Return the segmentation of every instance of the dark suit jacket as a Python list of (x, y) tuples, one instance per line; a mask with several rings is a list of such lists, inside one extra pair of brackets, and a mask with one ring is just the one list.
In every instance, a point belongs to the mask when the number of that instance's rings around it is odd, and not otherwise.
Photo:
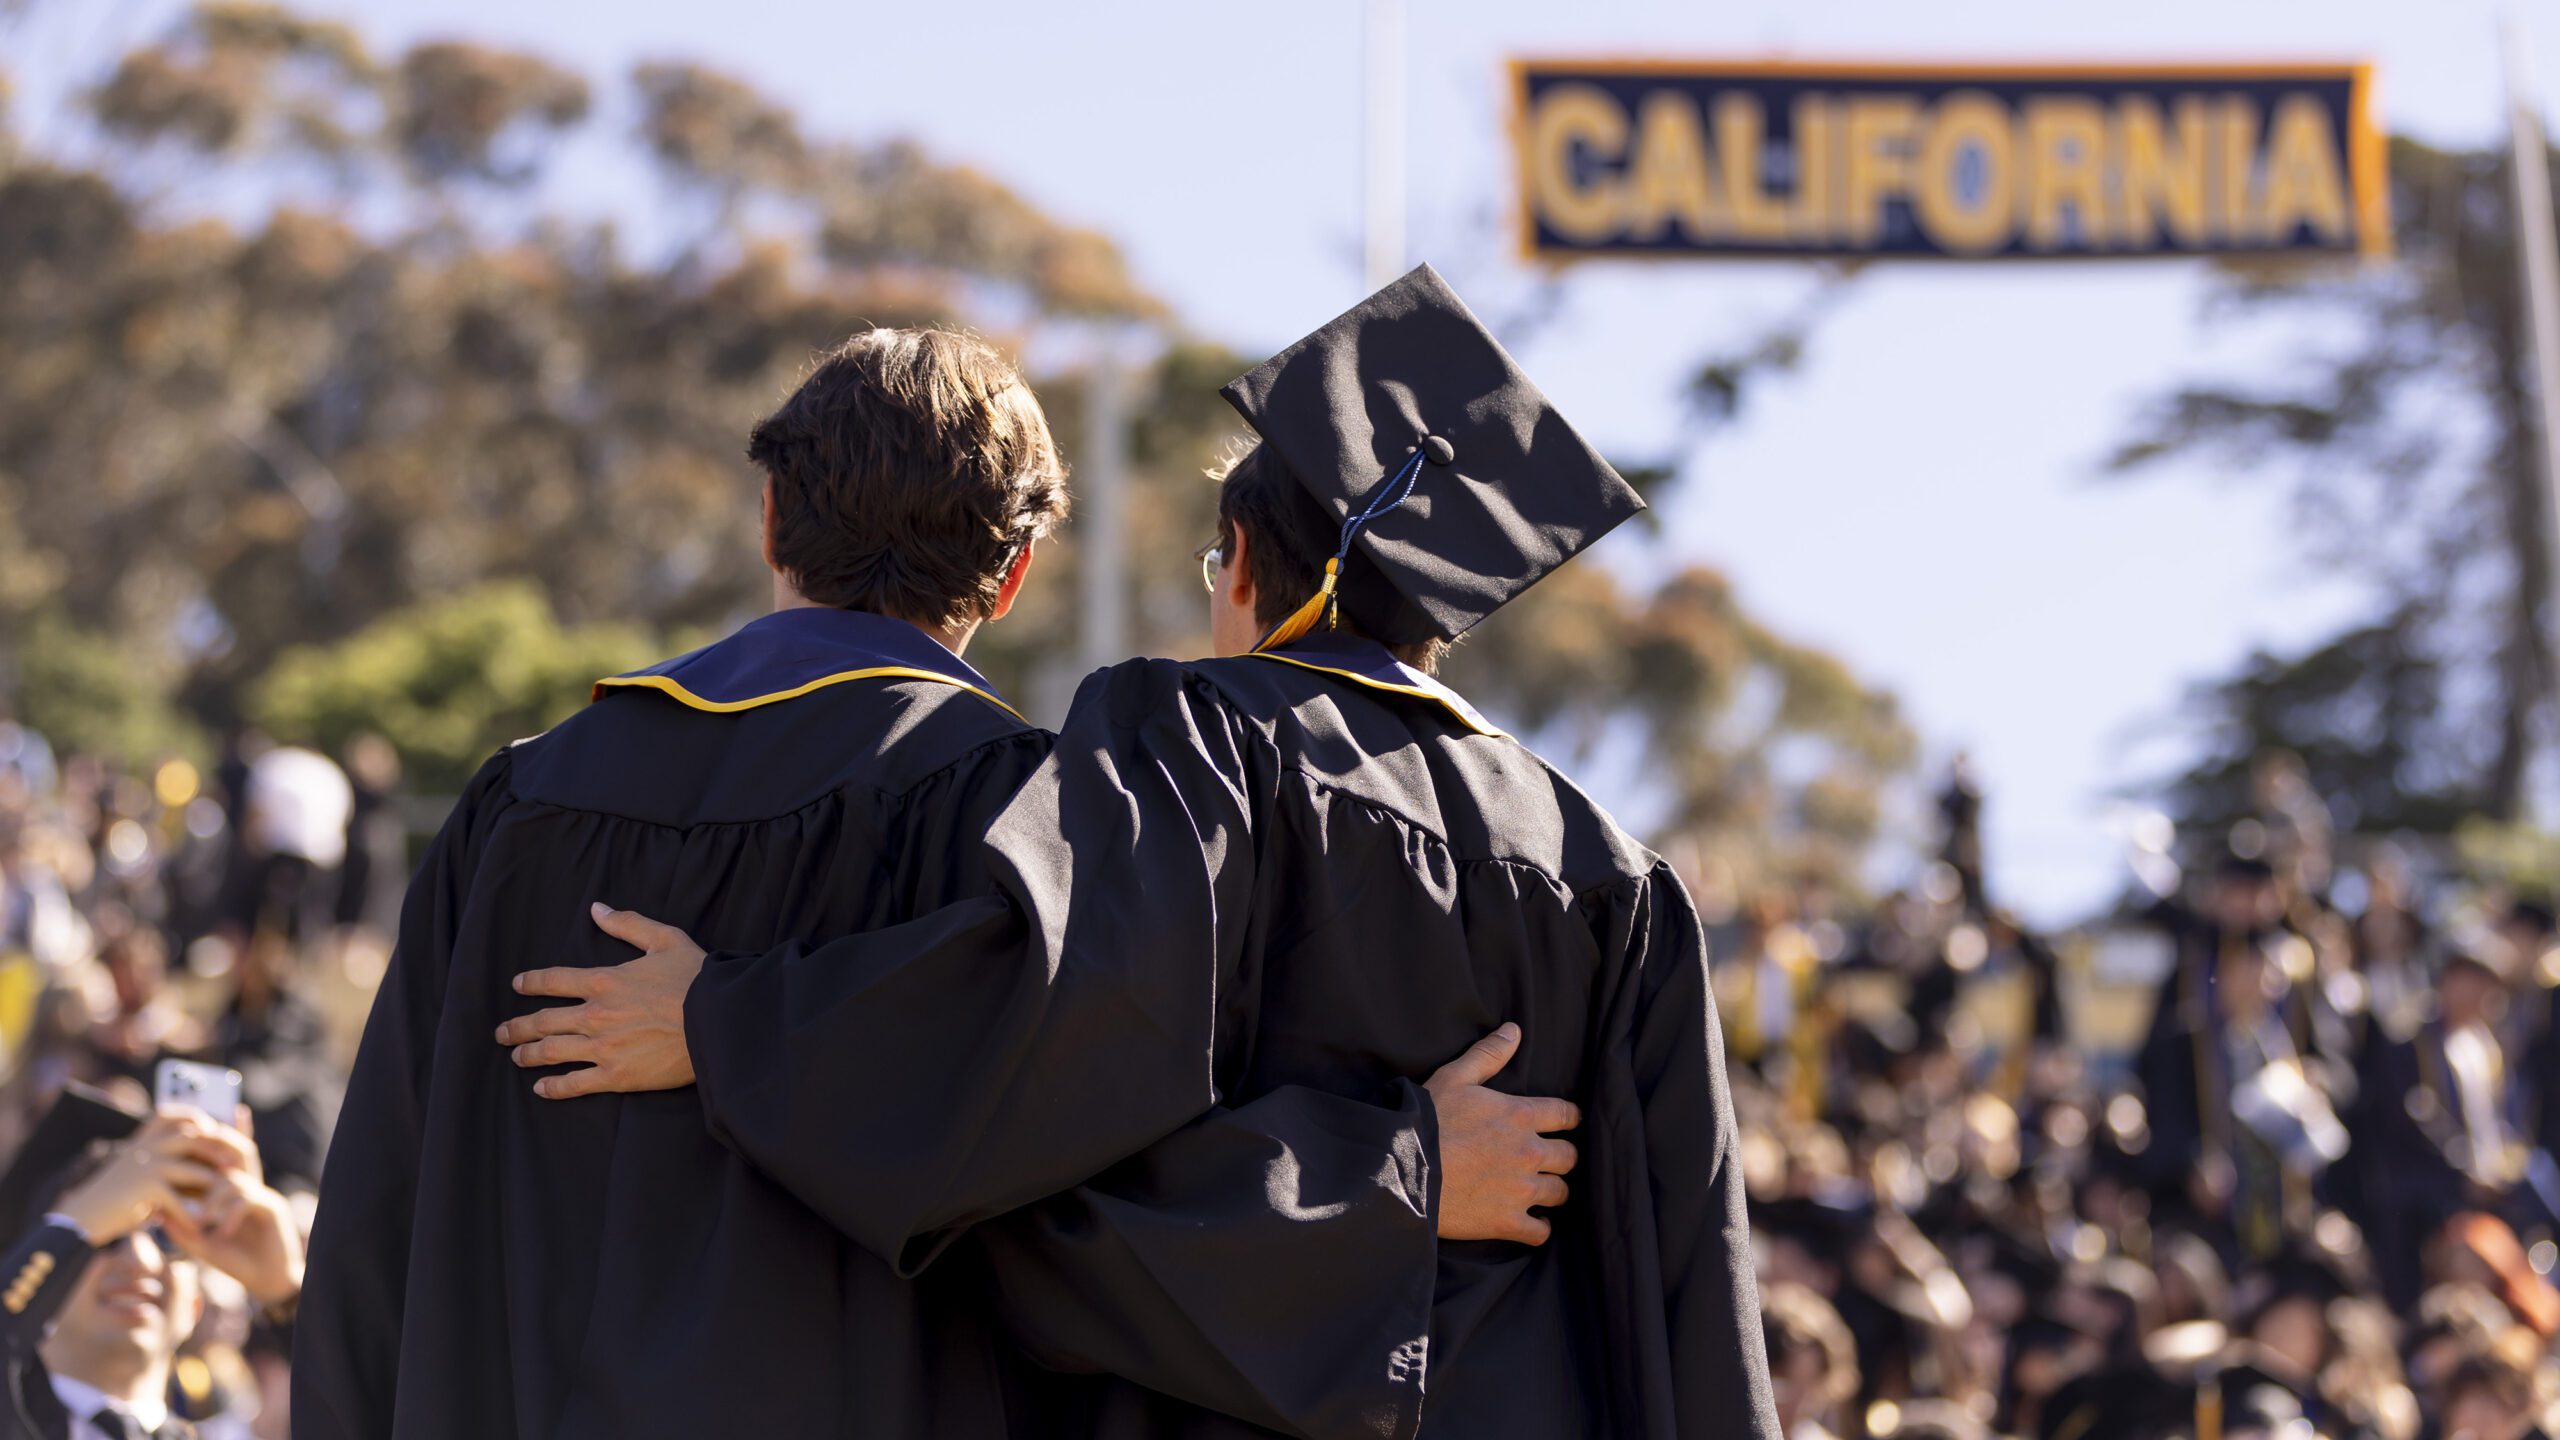
[(0, 1321), (0, 1379), (5, 1379), (5, 1396), (0, 1398), (0, 1440), (67, 1440), (72, 1420), (55, 1394), (38, 1350), (47, 1328), (93, 1256), (92, 1248), (71, 1231), (56, 1225), (38, 1225), (0, 1257)]

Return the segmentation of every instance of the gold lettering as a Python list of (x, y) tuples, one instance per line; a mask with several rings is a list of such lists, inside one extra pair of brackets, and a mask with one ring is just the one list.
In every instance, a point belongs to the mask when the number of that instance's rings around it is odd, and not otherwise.
[[(2011, 236), (2015, 206), (2012, 176), (2013, 150), (2010, 112), (1998, 99), (1978, 89), (1953, 92), (1937, 104), (1922, 140), (1914, 186), (1914, 206), (1922, 227), (1941, 248), (1960, 254), (1979, 255), (1999, 251)], [(1958, 186), (1958, 168), (1967, 152), (1979, 155), (1978, 188), (1969, 202)]]
[(1833, 237), (1836, 214), (1832, 158), (1834, 146), (1834, 107), (1819, 95), (1807, 95), (1798, 100), (1794, 108), (1792, 140), (1796, 162), (1796, 179), (1790, 233), (1797, 242), (1818, 246), (1827, 245)]
[(1640, 107), (1634, 156), (1629, 168), (1625, 199), (1625, 223), (1631, 239), (1658, 240), (1675, 218), (1692, 239), (1707, 240), (1718, 236), (1724, 207), (1698, 112), (1689, 97), (1673, 91), (1658, 91), (1649, 95)]
[(2175, 103), (2174, 138), (2165, 126), (2159, 106), (2152, 97), (2135, 95), (2121, 101), (2114, 122), (2114, 151), (2119, 166), (2122, 237), (2133, 248), (2148, 248), (2158, 243), (2164, 230), (2177, 245), (2200, 246), (2206, 241), (2207, 110), (2202, 96), (2181, 96)]
[(2216, 231), (2223, 243), (2255, 243), (2260, 237), (2253, 224), (2253, 171), (2258, 129), (2257, 108), (2247, 96), (2226, 95), (2214, 107), (2214, 181), (2210, 214)]
[(1566, 240), (1591, 244), (1615, 237), (1625, 207), (1618, 178), (1604, 170), (1584, 181), (1576, 175), (1575, 151), (1586, 148), (1595, 159), (1612, 162), (1623, 156), (1628, 138), (1628, 121), (1623, 107), (1607, 93), (1589, 85), (1560, 85), (1547, 90), (1534, 101), (1528, 124), (1529, 168), (1533, 213)]
[(1771, 242), (1784, 240), (1787, 232), (1787, 214), (1764, 188), (1762, 170), (1765, 141), (1765, 118), (1757, 97), (1734, 90), (1721, 95), (1715, 103), (1714, 119), (1716, 147), (1730, 201), (1729, 214), (1733, 236), (1744, 241)]
[(2256, 233), (2269, 242), (2289, 242), (2297, 228), (2307, 222), (2323, 242), (2345, 242), (2351, 230), (2340, 160), (2326, 109), (2311, 95), (2293, 94), (2280, 101), (2270, 125), (2265, 176)]
[(2076, 240), (2083, 249), (2104, 250), (2116, 234), (2106, 204), (2104, 155), (2105, 119), (2096, 101), (2080, 96), (2036, 96), (2025, 103), (2025, 129), (2027, 137), (2026, 230), (2032, 248), (2055, 251), (2076, 237), (2065, 223), (2065, 205), (2078, 220)]
[(1910, 142), (1919, 120), (1919, 103), (1910, 95), (1858, 94), (1847, 99), (1845, 124), (1847, 149), (1841, 221), (1848, 240), (1861, 246), (1872, 245), (1883, 237), (1885, 199), (1910, 194)]

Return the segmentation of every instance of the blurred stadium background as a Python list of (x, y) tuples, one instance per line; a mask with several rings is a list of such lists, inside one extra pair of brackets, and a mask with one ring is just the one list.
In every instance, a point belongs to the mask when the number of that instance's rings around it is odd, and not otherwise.
[[(1632, 12), (1581, 31), (1504, 12), (1474, 29), (1446, 6), (1321, 6), (1261, 64), (1203, 21), (1163, 15), (1136, 68), (1166, 76), (1157, 124), (1097, 137), (1074, 119), (1114, 29), (921, 39), (913, 19), (848, 17), (661, 45), (704, 16), (445, 17), (424, 6), (0, 2), (0, 802), (0, 1155), (65, 1080), (134, 1086), (164, 1052), (222, 1058), (247, 1072), (271, 1173), (314, 1178), (413, 847), (481, 757), (584, 703), (590, 681), (715, 637), (765, 603), (742, 434), (816, 351), (861, 324), (966, 324), (1025, 356), (1080, 479), (1080, 515), (1020, 606), (970, 657), (1049, 720), (1091, 664), (1206, 645), (1191, 549), (1212, 532), (1206, 468), (1238, 428), (1214, 388), (1360, 290), (1364, 245), (1437, 262), (1599, 431), (1656, 507), (1652, 523), (1542, 586), (1458, 650), (1451, 683), (1580, 774), (1682, 867), (1711, 922), (1764, 1228), (1781, 1385), (1799, 1434), (2195, 1435), (2214, 1430), (2520, 1440), (2554, 1398), (2553, 941), (2553, 538), (2509, 144), (2485, 12), (2466, 79), (2394, 21), (2323, 10), (2310, 35), (2407, 41), (2423, 127), (2403, 128), (2386, 85), (2391, 256), (2033, 268), (1969, 350), (1960, 316), (1987, 292), (1850, 257), (1673, 269), (1531, 263), (1513, 250), (1503, 52), (1678, 49), (1679, 26)], [(279, 1353), (237, 1314), (198, 1341), (231, 1426), (278, 1434)], [(1144, 221), (1073, 201), (1081, 171), (1016, 171), (970, 147), (993, 128), (1118, 150), (1093, 192), (1171, 191)], [(859, 129), (805, 67), (734, 56), (827, 48), (906, 122)], [(2206, 6), (2172, 14), (2204, 51), (2264, 50), (2308, 9), (2213, 24)], [(2119, 22), (2071, 19), (2035, 33), (2105, 59), (2134, 48)], [(2244, 973), (2265, 1007), (2193, 997)], [(1430, 159), (1451, 127), (1486, 131), (1444, 168)], [(2002, 391), (1932, 431), (1912, 413)], [(2087, 393), (2045, 405), (2031, 371)]]

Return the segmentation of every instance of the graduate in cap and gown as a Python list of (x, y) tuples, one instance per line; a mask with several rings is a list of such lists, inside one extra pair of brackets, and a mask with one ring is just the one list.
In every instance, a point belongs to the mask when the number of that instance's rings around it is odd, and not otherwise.
[[(996, 1168), (1073, 1180), (1110, 1124), (1151, 1134), (1189, 1102), (1244, 1106), (1291, 1087), (1375, 1101), (1499, 1021), (1517, 1021), (1523, 1042), (1498, 1085), (1580, 1101), (1576, 1183), (1544, 1186), (1545, 1243), (1441, 1239), (1427, 1319), (1393, 1361), (1422, 1393), (1426, 1433), (1451, 1436), (1776, 1437), (1733, 1120), (1698, 917), (1674, 872), (1554, 769), (1427, 672), (1437, 644), (1459, 636), (1642, 508), (1635, 494), (1555, 410), (1434, 271), (1420, 267), (1223, 390), (1262, 441), (1225, 476), (1212, 605), (1218, 660), (1131, 660), (1084, 682), (1053, 754), (986, 830), (999, 898), (851, 939), (704, 956), (685, 936), (623, 916), (649, 953), (561, 992), (583, 1003), (530, 1017), (515, 1033), (579, 1035), (590, 1067), (541, 1082), (562, 1095), (696, 1082), (715, 1129), (758, 1165), (883, 1254), (909, 1254), (982, 1217), (953, 1184)], [(1189, 1403), (1206, 1374), (1150, 1392), (1114, 1378), (1062, 1378), (1048, 1403), (1108, 1434), (1248, 1435)], [(1019, 1231), (984, 1243), (1017, 1336), (1035, 1357), (1069, 1370), (1069, 1280), (1021, 1249)], [(1274, 1350), (1324, 1342), (1363, 1302), (1294, 1285), (1266, 1330)], [(1236, 1251), (1213, 1240), (1166, 1256), (1155, 1283), (1266, 1309), (1229, 1274)], [(680, 1066), (650, 1052), (671, 1024), (686, 1042)], [(1047, 1220), (1079, 1230), (1107, 1217), (1068, 1209)]]
[(2447, 1222), (2469, 1209), (2504, 1210), (2513, 1191), (2529, 1197), (2527, 1091), (2500, 1033), (2522, 960), (2500, 935), (2482, 931), (2447, 935), (2440, 949), (2432, 1010), (2413, 1031), (2397, 1037), (2377, 1027), (2363, 1060), (2363, 1090), (2352, 1116), (2356, 1160), (2363, 1170), (2364, 1225), (2383, 1295), (2398, 1310), (2414, 1307), (2425, 1287), (2425, 1249)]
[[(1177, 1076), (1140, 1095), (1055, 1077), (1042, 1146), (962, 1157), (945, 1140), (999, 1122), (968, 1048), (1014, 1022), (889, 976), (858, 1008), (879, 1033), (845, 1033), (846, 1061), (877, 1060), (876, 1087), (772, 1093), (767, 1073), (707, 1071), (705, 1090), (551, 1102), (534, 1094), (548, 1056), (512, 1056), (492, 1035), (540, 1004), (513, 984), (530, 965), (628, 957), (588, 919), (588, 898), (640, 899), (723, 945), (754, 949), (909, 921), (962, 936), (996, 902), (980, 840), (1051, 746), (959, 652), (1011, 603), (1034, 545), (1063, 510), (1063, 477), (1037, 406), (1008, 363), (979, 341), (934, 331), (871, 331), (832, 352), (755, 435), (777, 609), (706, 649), (598, 685), (596, 702), (545, 735), (508, 747), (473, 779), (412, 883), (324, 1177), (293, 1376), (295, 1433), (304, 1440), (742, 1436), (989, 1437), (1042, 1433), (1044, 1407), (1013, 1386), (978, 1248), (943, 1253), (961, 1225), (1061, 1191), (1060, 1210), (979, 1227), (1052, 1285), (1036, 1312), (1060, 1354), (1303, 1434), (1385, 1433), (1414, 1390), (1394, 1355), (1427, 1327), (1435, 1258), (1432, 1108), (1411, 1082), (1345, 1095), (1288, 1083), (1222, 1098)], [(814, 1163), (931, 1185), (942, 1212), (897, 1212), (896, 1242), (849, 1225), (828, 1194), (763, 1147), (778, 1132)], [(1114, 1013), (1102, 1049), (1166, 1046), (1185, 1016)], [(872, 978), (818, 958), (782, 978), (812, 994)], [(824, 1065), (800, 1040), (772, 1033), (781, 1066)]]

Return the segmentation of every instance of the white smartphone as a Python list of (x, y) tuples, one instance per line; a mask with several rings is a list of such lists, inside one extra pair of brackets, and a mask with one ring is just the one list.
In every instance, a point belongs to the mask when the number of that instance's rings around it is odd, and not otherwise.
[(155, 1074), (155, 1108), (165, 1111), (175, 1106), (195, 1107), (222, 1125), (235, 1125), (241, 1097), (242, 1078), (238, 1071), (217, 1065), (174, 1059), (159, 1060)]

